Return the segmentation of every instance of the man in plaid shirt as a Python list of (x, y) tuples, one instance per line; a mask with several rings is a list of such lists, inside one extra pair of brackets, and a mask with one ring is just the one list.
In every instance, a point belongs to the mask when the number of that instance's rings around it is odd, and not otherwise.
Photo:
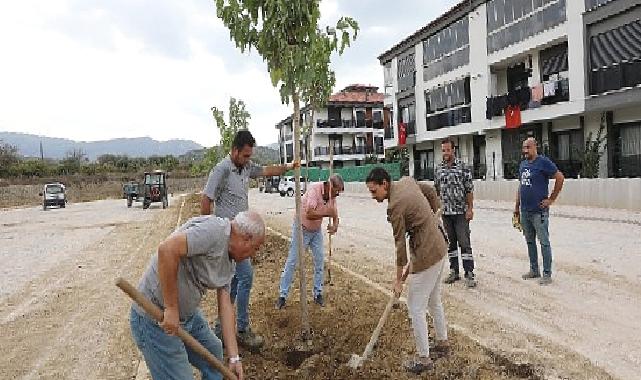
[(471, 288), (477, 285), (473, 271), (474, 267), (470, 237), (469, 223), (473, 218), (473, 185), (471, 171), (463, 162), (455, 158), (455, 149), (453, 141), (445, 138), (442, 142), (443, 161), (437, 170), (435, 178), (435, 186), (441, 198), (443, 210), (442, 217), (449, 241), (448, 253), (450, 264), (450, 274), (443, 282), (450, 284), (460, 280), (459, 270), (458, 247), (460, 247), (466, 285)]

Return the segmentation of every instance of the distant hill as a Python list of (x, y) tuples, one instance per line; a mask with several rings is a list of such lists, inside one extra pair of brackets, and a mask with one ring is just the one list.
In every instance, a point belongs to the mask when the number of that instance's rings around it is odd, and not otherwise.
[[(264, 165), (279, 164), (279, 152), (277, 149), (275, 150), (269, 147), (261, 146), (256, 146), (253, 151), (252, 161), (260, 165)], [(179, 157), (181, 160), (189, 162), (194, 161), (198, 161), (202, 159), (205, 153), (206, 148), (189, 151)]]
[(190, 151), (202, 149), (201, 145), (193, 141), (177, 139), (165, 141), (158, 141), (148, 137), (132, 138), (120, 138), (108, 140), (88, 142), (18, 133), (10, 132), (0, 132), (0, 140), (17, 147), (20, 155), (27, 157), (40, 157), (40, 143), (42, 142), (43, 150), (45, 158), (61, 159), (70, 151), (74, 149), (81, 149), (90, 160), (94, 160), (99, 156), (104, 154), (127, 155), (131, 157), (147, 157), (155, 155), (169, 155), (180, 156)]

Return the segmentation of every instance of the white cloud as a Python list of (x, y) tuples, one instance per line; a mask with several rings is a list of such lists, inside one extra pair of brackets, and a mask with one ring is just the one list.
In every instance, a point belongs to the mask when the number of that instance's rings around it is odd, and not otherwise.
[[(277, 89), (273, 88), (263, 62), (255, 55), (242, 55), (229, 40), (228, 32), (217, 18), (212, 1), (134, 0), (113, 0), (109, 2), (94, 0), (54, 0), (50, 1), (22, 0), (0, 4), (0, 45), (3, 49), (0, 67), (0, 130), (32, 133), (83, 140), (94, 140), (118, 137), (150, 136), (157, 139), (183, 138), (192, 139), (204, 145), (216, 144), (218, 135), (209, 110), (213, 104), (226, 110), (230, 96), (244, 100), (252, 116), (250, 128), (261, 145), (277, 141), (274, 125), (290, 113), (291, 108), (281, 105)], [(363, 21), (361, 37), (343, 57), (336, 57), (337, 89), (352, 82), (381, 84), (383, 75), (375, 57), (397, 41), (392, 27), (379, 18), (373, 17), (376, 22)], [(343, 12), (337, 0), (322, 0), (322, 24), (332, 24)], [(425, 23), (422, 15), (412, 22), (416, 30)], [(381, 12), (385, 9), (358, 7), (363, 12)], [(359, 20), (358, 13), (349, 15)]]

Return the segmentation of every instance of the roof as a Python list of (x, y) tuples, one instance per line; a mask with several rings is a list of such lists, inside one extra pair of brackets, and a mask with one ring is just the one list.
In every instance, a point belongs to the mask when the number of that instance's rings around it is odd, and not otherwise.
[[(342, 90), (330, 96), (327, 105), (340, 105), (363, 106), (367, 105), (376, 106), (383, 106), (385, 94), (378, 92), (378, 86), (361, 84), (352, 84), (347, 86)], [(291, 115), (276, 124), (276, 129), (279, 129), (282, 125), (291, 123), (292, 119)], [(311, 108), (307, 105), (300, 110), (302, 114)]]
[(374, 105), (378, 103), (383, 103), (384, 99), (384, 93), (377, 92), (378, 88), (377, 86), (357, 84), (351, 84), (341, 91), (330, 96), (328, 103), (330, 105), (346, 103), (353, 104), (370, 104)]
[(462, 0), (443, 14), (392, 47), (377, 57), (380, 63), (384, 64), (410, 47), (415, 45), (424, 39), (436, 33), (455, 22), (469, 13), (473, 9), (490, 0)]

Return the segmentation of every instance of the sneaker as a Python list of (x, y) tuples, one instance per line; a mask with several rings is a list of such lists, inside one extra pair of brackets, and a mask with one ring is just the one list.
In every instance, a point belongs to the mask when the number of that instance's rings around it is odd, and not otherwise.
[(323, 307), (324, 305), (324, 300), (322, 294), (320, 294), (314, 297), (314, 302), (320, 306)]
[(264, 343), (264, 339), (259, 335), (253, 333), (249, 327), (246, 331), (238, 331), (237, 335), (238, 343), (247, 349), (254, 353), (260, 350)]
[(539, 284), (543, 286), (548, 285), (552, 283), (552, 279), (551, 276), (547, 275), (545, 275), (539, 280)]
[(522, 279), (526, 280), (539, 278), (541, 277), (539, 273), (535, 273), (535, 272), (530, 271), (522, 275)]
[(447, 343), (437, 343), (430, 351), (430, 358), (432, 359), (436, 359), (443, 358), (449, 356), (450, 352), (450, 345)]
[(474, 273), (470, 272), (469, 272), (465, 274), (465, 283), (468, 288), (472, 288), (476, 287), (477, 283), (475, 279), (475, 277)]
[(279, 297), (277, 301), (276, 300), (275, 308), (279, 310), (285, 307), (286, 302), (286, 298), (284, 297)]
[(455, 271), (451, 271), (449, 275), (444, 281), (445, 284), (451, 284), (459, 280), (460, 280), (460, 278), (459, 273)]
[(427, 364), (417, 359), (413, 359), (406, 361), (403, 365), (406, 371), (418, 375), (424, 372), (431, 371), (434, 369), (434, 364), (431, 359), (428, 359)]

